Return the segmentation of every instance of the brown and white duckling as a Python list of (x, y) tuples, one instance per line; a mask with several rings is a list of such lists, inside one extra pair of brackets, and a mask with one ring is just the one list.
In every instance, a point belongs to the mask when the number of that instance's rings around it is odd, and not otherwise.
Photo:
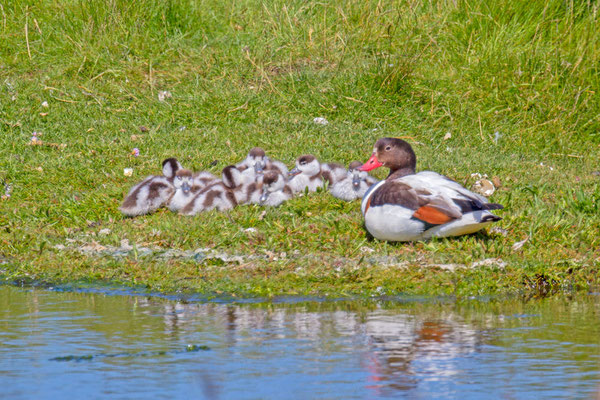
[(234, 208), (237, 204), (236, 200), (233, 194), (221, 181), (209, 185), (199, 191), (179, 212), (183, 215), (194, 215), (204, 211), (208, 211), (215, 209), (222, 211)]
[(177, 171), (182, 168), (181, 164), (174, 158), (170, 158), (163, 161), (162, 166), (163, 176), (149, 176), (141, 182), (132, 187), (128, 193), (119, 209), (124, 215), (131, 216), (137, 216), (147, 214), (156, 210), (168, 202), (175, 190), (173, 183), (174, 178)]
[(362, 199), (369, 187), (378, 182), (378, 180), (372, 177), (366, 172), (359, 169), (362, 165), (360, 161), (355, 161), (350, 164), (345, 177), (330, 187), (331, 194), (335, 197), (347, 201), (352, 201), (358, 199)]
[(222, 179), (223, 183), (233, 194), (238, 205), (251, 203), (256, 204), (260, 202), (262, 182), (251, 179), (236, 167), (232, 165), (224, 168), (222, 172)]
[(246, 158), (241, 162), (235, 165), (243, 174), (259, 180), (265, 170), (274, 170), (284, 175), (285, 176), (288, 172), (287, 166), (278, 160), (273, 160), (268, 157), (263, 149), (259, 147), (251, 149)]
[(346, 168), (341, 165), (337, 163), (325, 163), (321, 165), (321, 170), (322, 178), (324, 182), (328, 182), (329, 187), (331, 187), (338, 182), (346, 178), (347, 172)]
[(365, 221), (365, 226), (371, 235), (380, 240), (397, 241), (412, 241), (438, 237), (457, 236), (476, 232), (501, 218), (493, 214), (491, 210), (502, 209), (502, 205), (488, 202), (486, 198), (470, 191), (451, 179), (431, 171), (416, 172), (416, 156), (409, 143), (397, 138), (381, 138), (375, 144), (372, 156), (359, 170), (368, 171), (383, 166), (390, 168), (390, 173), (386, 179), (372, 186), (363, 197), (361, 208)]
[(312, 154), (300, 156), (296, 161), (295, 166), (288, 174), (289, 179), (288, 184), (294, 193), (301, 192), (307, 189), (310, 191), (316, 191), (318, 188), (323, 186), (323, 182), (320, 163)]
[(168, 207), (170, 210), (175, 212), (180, 210), (188, 204), (196, 193), (197, 193), (206, 185), (200, 186), (195, 184), (194, 175), (189, 169), (181, 169), (176, 172), (173, 183), (174, 187), (174, 192), (168, 203)]
[(275, 171), (268, 171), (264, 173), (262, 185), (262, 194), (260, 197), (260, 204), (262, 205), (275, 207), (288, 200), (293, 197), (293, 191), (286, 183), (286, 181), (283, 175)]
[(222, 172), (222, 180), (213, 183), (200, 190), (190, 201), (187, 205), (181, 209), (180, 213), (186, 215), (194, 215), (203, 211), (208, 211), (214, 209), (221, 211), (230, 209), (240, 204), (244, 204), (254, 199), (257, 203), (261, 192), (255, 188), (259, 185), (254, 182), (248, 182), (237, 167), (232, 165), (224, 168)]

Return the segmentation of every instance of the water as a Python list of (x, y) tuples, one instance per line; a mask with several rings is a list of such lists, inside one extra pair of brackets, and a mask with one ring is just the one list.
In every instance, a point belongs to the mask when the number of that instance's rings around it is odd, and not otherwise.
[(0, 287), (0, 397), (10, 399), (54, 399), (58, 398), (91, 399), (300, 399), (443, 398), (482, 399), (596, 398), (600, 389), (600, 299), (596, 296), (520, 301), (471, 301), (459, 304), (440, 301), (397, 300), (393, 301), (273, 302), (246, 304), (203, 302), (186, 303), (152, 297), (112, 295), (100, 293), (61, 292), (32, 288)]

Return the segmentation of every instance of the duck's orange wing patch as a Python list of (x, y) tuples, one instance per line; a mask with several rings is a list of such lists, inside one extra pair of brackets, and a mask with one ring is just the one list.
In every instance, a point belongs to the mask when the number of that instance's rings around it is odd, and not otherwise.
[(430, 224), (437, 225), (444, 224), (453, 220), (454, 218), (448, 215), (441, 210), (437, 208), (433, 207), (429, 205), (426, 205), (419, 208), (414, 212), (413, 217)]

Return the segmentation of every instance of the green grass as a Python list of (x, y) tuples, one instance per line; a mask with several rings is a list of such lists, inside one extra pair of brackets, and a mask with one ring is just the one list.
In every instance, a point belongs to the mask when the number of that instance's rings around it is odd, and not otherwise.
[[(509, 293), (543, 294), (573, 290), (594, 290), (600, 282), (597, 272), (600, 256), (600, 182), (598, 161), (600, 154), (600, 5), (586, 1), (476, 1), (384, 2), (349, 0), (341, 2), (273, 1), (202, 1), (46, 0), (33, 3), (17, 0), (0, 4), (0, 178), (13, 186), (10, 199), (0, 200), (0, 256), (8, 279), (32, 278), (52, 281), (105, 280), (169, 291), (184, 290), (241, 295), (322, 294), (338, 295), (407, 293), (473, 295)], [(263, 146), (271, 156), (291, 165), (299, 154), (312, 153), (324, 161), (366, 160), (377, 137), (406, 136), (416, 149), (419, 169), (433, 169), (470, 187), (474, 171), (499, 178), (502, 185), (491, 199), (505, 205), (500, 224), (505, 234), (491, 232), (458, 238), (403, 244), (367, 240), (358, 203), (346, 204), (324, 193), (297, 198), (274, 210), (245, 205), (225, 214), (211, 212), (188, 219), (165, 211), (134, 219), (123, 218), (117, 209), (129, 187), (146, 175), (158, 173), (162, 159), (175, 156), (187, 167), (217, 173), (226, 165), (241, 160), (252, 146)], [(90, 243), (117, 246), (123, 238), (140, 246), (182, 250), (209, 248), (230, 254), (249, 255), (241, 264), (218, 261), (135, 256), (119, 258), (81, 254), (76, 248)], [(432, 264), (470, 264), (497, 257), (507, 265), (445, 271)], [(41, 132), (41, 141), (67, 147), (27, 145), (34, 131)], [(161, 90), (171, 91), (172, 98), (160, 103), (156, 97)], [(316, 125), (311, 120), (319, 115), (329, 119), (329, 126)], [(529, 238), (520, 251), (511, 250), (514, 243)], [(133, 178), (122, 175), (126, 167), (134, 167)], [(130, 154), (134, 146), (141, 150), (138, 159)]]

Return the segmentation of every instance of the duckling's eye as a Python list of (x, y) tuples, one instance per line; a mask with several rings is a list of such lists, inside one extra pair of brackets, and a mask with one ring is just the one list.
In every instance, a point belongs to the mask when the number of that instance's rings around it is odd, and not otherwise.
[(391, 146), (387, 145), (389, 146), (386, 146), (385, 150), (387, 151), (391, 150)]
[(306, 165), (306, 161), (302, 161), (301, 160), (300, 165)]

